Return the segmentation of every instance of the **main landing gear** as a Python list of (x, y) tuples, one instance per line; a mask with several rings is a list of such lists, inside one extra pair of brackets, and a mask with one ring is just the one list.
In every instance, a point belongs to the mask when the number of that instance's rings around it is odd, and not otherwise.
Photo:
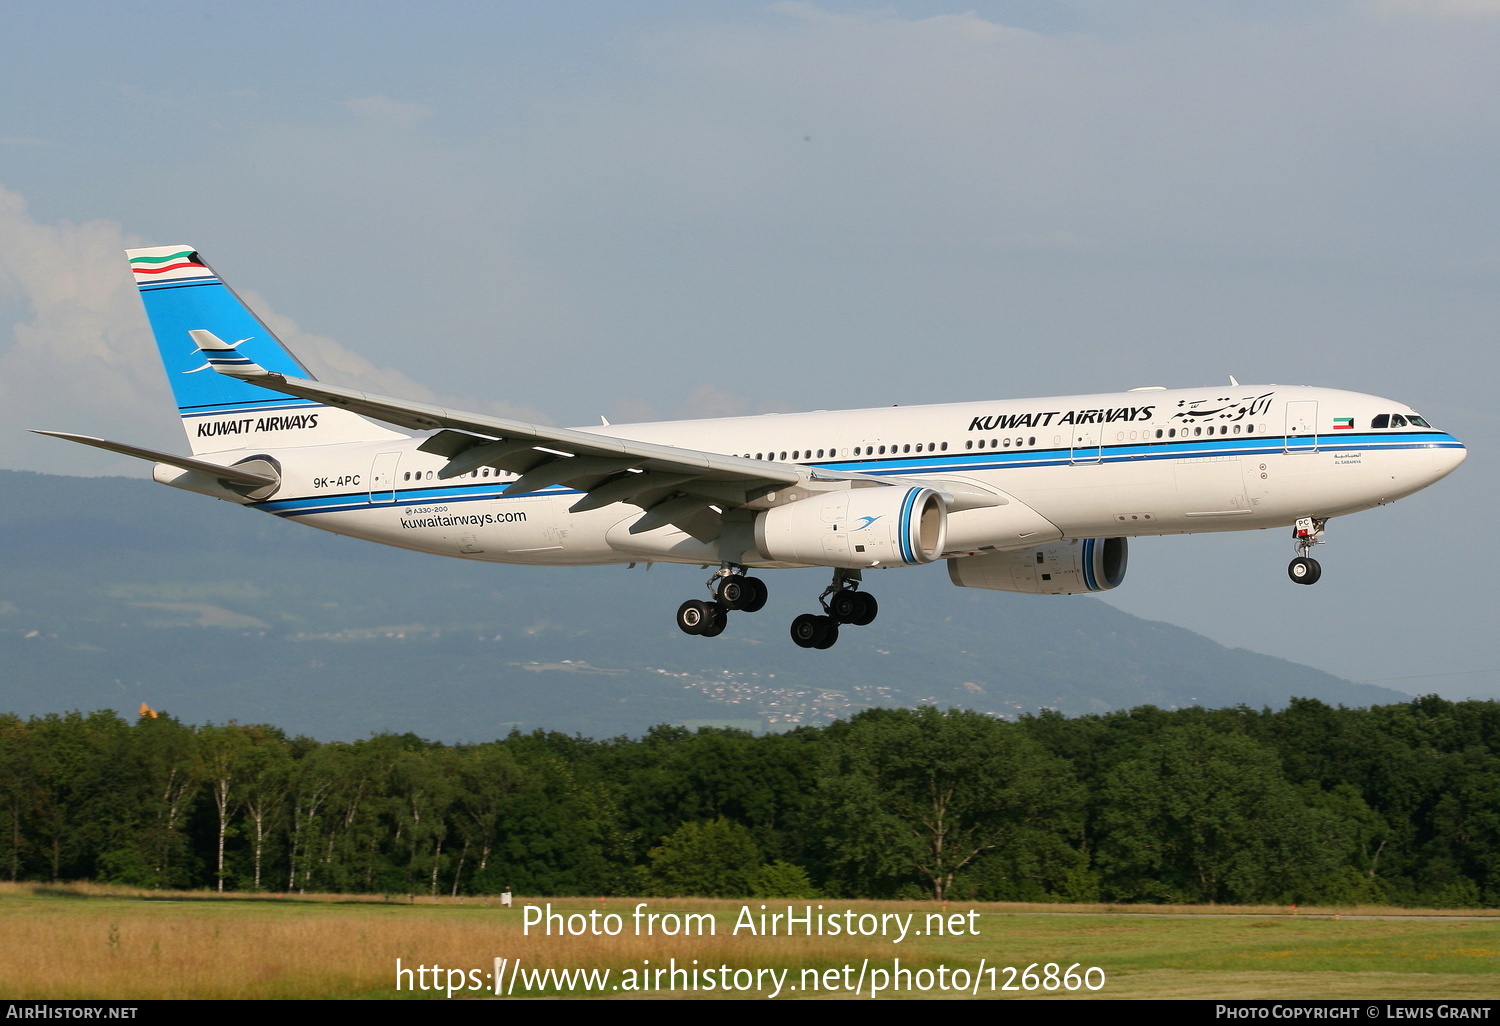
[(746, 576), (744, 567), (728, 565), (720, 568), (708, 582), (708, 589), (714, 597), (713, 601), (692, 600), (682, 603), (677, 612), (677, 625), (687, 634), (713, 637), (721, 634), (727, 625), (727, 617), (730, 610), (756, 612), (765, 605), (768, 595), (767, 586), (758, 578)]
[[(818, 598), (824, 614), (801, 614), (791, 624), (791, 638), (801, 648), (829, 649), (838, 639), (840, 625), (864, 626), (872, 622), (878, 614), (878, 603), (872, 595), (858, 590), (861, 577), (859, 570), (836, 569), (831, 583)], [(747, 576), (744, 567), (726, 563), (711, 577), (707, 586), (713, 597), (712, 601), (692, 600), (682, 603), (677, 612), (677, 625), (686, 634), (711, 637), (721, 634), (727, 625), (728, 613), (732, 610), (755, 612), (765, 605), (768, 595), (767, 586), (758, 578)]]
[(793, 620), (790, 631), (793, 642), (803, 648), (828, 649), (838, 641), (840, 624), (864, 626), (874, 621), (878, 613), (878, 603), (872, 595), (857, 590), (861, 579), (860, 570), (835, 569), (832, 582), (818, 598), (825, 614), (802, 614)]
[(1296, 541), (1298, 555), (1288, 565), (1288, 575), (1293, 582), (1304, 585), (1312, 585), (1320, 579), (1322, 571), (1318, 561), (1310, 557), (1309, 553), (1313, 545), (1322, 543), (1322, 536), (1327, 518), (1308, 517), (1299, 519), (1294, 525), (1293, 536)]

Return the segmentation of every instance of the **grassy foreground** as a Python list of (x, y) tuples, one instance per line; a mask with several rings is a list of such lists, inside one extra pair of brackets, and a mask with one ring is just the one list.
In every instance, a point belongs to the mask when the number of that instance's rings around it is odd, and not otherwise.
[[(860, 916), (911, 915), (910, 930), (924, 930), (928, 914), (946, 911), (933, 903), (676, 899), (551, 900), (556, 913), (618, 915), (618, 936), (524, 934), (522, 904), (546, 905), (548, 899), (518, 898), (514, 910), (474, 899), (404, 902), (332, 895), (267, 896), (148, 892), (106, 887), (0, 884), (0, 998), (447, 998), (443, 984), (458, 984), (453, 997), (492, 997), (490, 975), (502, 957), (520, 997), (533, 970), (610, 970), (601, 996), (769, 997), (782, 973), (778, 998), (852, 996), (856, 981), (864, 998), (885, 972), (885, 997), (970, 997), (977, 979), (979, 997), (1478, 999), (1500, 997), (1500, 913), (1451, 914), (1419, 910), (1202, 908), (951, 904), (943, 923), (962, 928), (952, 934), (897, 937), (900, 920), (885, 918), (885, 936), (775, 936), (731, 932), (746, 905), (754, 917), (792, 908), (858, 924)], [(1104, 970), (1102, 989), (1042, 990), (1048, 962)], [(688, 912), (714, 915), (715, 935), (662, 936)], [(695, 991), (684, 973), (670, 992), (665, 974), (657, 990), (649, 973), (674, 966), (700, 972)], [(660, 916), (648, 937), (632, 915), (640, 900)], [(442, 966), (444, 975), (407, 976), (396, 992), (398, 957), (403, 968)], [(550, 977), (529, 993), (584, 992)], [(1000, 991), (1007, 982), (1023, 987), (1021, 971), (1034, 962), (1033, 990)], [(909, 976), (893, 975), (896, 957)]]

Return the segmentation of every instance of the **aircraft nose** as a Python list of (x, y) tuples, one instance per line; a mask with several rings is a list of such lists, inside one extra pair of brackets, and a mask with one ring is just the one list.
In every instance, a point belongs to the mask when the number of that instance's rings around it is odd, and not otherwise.
[(1432, 481), (1436, 481), (1446, 476), (1458, 467), (1467, 458), (1467, 449), (1455, 439), (1454, 444), (1430, 450), (1430, 456), (1433, 469)]

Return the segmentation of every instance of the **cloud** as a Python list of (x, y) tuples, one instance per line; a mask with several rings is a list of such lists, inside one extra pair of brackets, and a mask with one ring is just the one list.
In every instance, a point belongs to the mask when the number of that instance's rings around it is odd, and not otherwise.
[(119, 469), (122, 463), (113, 457), (83, 453), (25, 433), (27, 427), (72, 430), (95, 434), (125, 431), (145, 445), (168, 444), (170, 398), (122, 252), (130, 244), (119, 225), (108, 221), (46, 225), (31, 219), (19, 194), (0, 188), (0, 271), (10, 292), (26, 310), (26, 318), (14, 326), (12, 343), (0, 358), (0, 463), (11, 468), (63, 471)]
[(432, 116), (432, 109), (421, 104), (398, 102), (382, 96), (372, 96), (343, 102), (343, 106), (364, 120), (408, 131)]
[(276, 313), (253, 291), (239, 291), (241, 296), (271, 330), (305, 365), (320, 380), (413, 401), (475, 411), (540, 424), (551, 423), (545, 415), (532, 406), (499, 400), (480, 400), (441, 394), (399, 371), (378, 366), (329, 337), (305, 331), (289, 317)]

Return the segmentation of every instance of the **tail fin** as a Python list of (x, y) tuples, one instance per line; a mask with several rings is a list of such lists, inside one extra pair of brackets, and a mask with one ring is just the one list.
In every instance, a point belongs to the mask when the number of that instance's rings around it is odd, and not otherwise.
[(211, 363), (224, 355), (200, 350), (194, 331), (225, 339), (244, 361), (290, 377), (312, 379), (312, 375), (190, 246), (168, 246), (126, 251), (194, 455), (240, 449), (266, 449), (404, 437), (353, 413), (312, 401), (274, 393), (214, 371)]

